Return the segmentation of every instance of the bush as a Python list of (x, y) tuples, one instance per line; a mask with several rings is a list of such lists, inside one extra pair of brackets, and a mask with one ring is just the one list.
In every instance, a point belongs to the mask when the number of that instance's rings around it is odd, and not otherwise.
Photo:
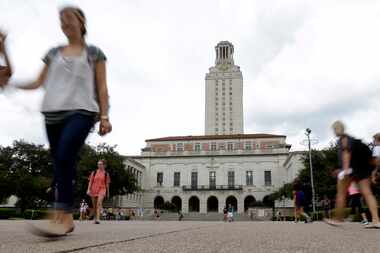
[(0, 208), (0, 219), (7, 219), (15, 217), (21, 217), (23, 216), (18, 213), (16, 208)]
[(26, 209), (23, 214), (23, 218), (28, 219), (32, 219), (34, 220), (46, 218), (46, 217), (48, 214), (48, 210), (46, 209), (35, 210), (33, 209)]

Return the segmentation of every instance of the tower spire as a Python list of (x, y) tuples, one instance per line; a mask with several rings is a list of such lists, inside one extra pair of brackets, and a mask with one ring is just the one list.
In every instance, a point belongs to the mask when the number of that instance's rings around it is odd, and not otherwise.
[(215, 46), (216, 56), (215, 65), (222, 65), (226, 64), (230, 65), (234, 65), (233, 52), (234, 54), (234, 47), (231, 42), (225, 41), (221, 41)]

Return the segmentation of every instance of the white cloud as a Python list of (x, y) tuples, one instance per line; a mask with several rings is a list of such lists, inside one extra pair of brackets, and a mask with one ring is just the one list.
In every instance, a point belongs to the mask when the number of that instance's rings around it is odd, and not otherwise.
[[(0, 2), (0, 9), (7, 10), (0, 18), (0, 22), (5, 30), (9, 32), (9, 49), (16, 68), (15, 79), (35, 78), (42, 65), (41, 58), (49, 48), (65, 41), (60, 30), (57, 9), (64, 4), (74, 3), (84, 10), (88, 19), (88, 41), (101, 47), (108, 57), (108, 81), (111, 98), (111, 118), (114, 128), (113, 133), (103, 138), (91, 134), (90, 143), (105, 142), (118, 145), (122, 154), (138, 154), (147, 138), (176, 135), (204, 134), (204, 78), (208, 68), (214, 64), (214, 46), (221, 40), (230, 40), (235, 46), (235, 63), (241, 66), (244, 78), (245, 132), (269, 132), (285, 134), (295, 149), (303, 148), (300, 143), (304, 137), (303, 132), (306, 127), (311, 127), (321, 146), (326, 145), (332, 137), (329, 126), (334, 119), (341, 118), (346, 121), (352, 134), (368, 139), (377, 128), (376, 116), (379, 112), (378, 75), (380, 35), (376, 32), (380, 24), (380, 7), (376, 1), (283, 1), (279, 0), (265, 1), (171, 1), (40, 1), (36, 3), (23, 0)], [(12, 140), (21, 138), (40, 143), (46, 143), (41, 116), (38, 112), (41, 94), (0, 94), (0, 111), (4, 120), (0, 121), (0, 145), (8, 145)]]

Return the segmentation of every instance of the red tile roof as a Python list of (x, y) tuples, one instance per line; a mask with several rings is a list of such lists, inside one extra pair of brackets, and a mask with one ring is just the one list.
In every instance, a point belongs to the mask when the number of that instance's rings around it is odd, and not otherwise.
[(159, 141), (183, 141), (202, 140), (210, 140), (231, 139), (248, 139), (269, 138), (280, 138), (287, 137), (284, 135), (262, 134), (236, 134), (234, 135), (213, 135), (187, 136), (179, 136), (165, 137), (153, 139), (147, 139), (146, 142)]

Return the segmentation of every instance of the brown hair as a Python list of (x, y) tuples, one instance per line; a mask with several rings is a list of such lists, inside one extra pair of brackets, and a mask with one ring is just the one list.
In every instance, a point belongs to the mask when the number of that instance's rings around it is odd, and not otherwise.
[(102, 159), (98, 160), (98, 162), (102, 162), (105, 167), (107, 166), (107, 163), (105, 159)]
[(86, 23), (86, 18), (84, 13), (80, 8), (72, 6), (68, 6), (61, 8), (59, 12), (60, 14), (65, 11), (69, 11), (73, 12), (75, 16), (76, 16), (79, 21), (81, 25), (81, 35), (83, 39), (86, 34), (87, 34)]

